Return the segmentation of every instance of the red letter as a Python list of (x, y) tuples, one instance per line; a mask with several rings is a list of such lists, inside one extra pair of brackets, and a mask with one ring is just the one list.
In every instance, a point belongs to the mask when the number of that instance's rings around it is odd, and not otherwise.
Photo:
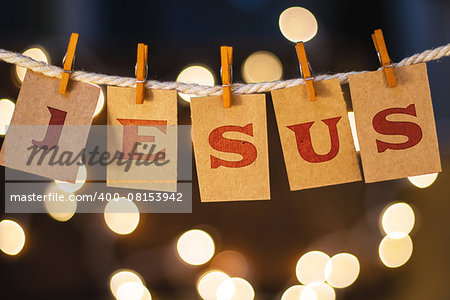
[(422, 130), (416, 123), (406, 122), (389, 121), (385, 118), (392, 114), (404, 114), (414, 116), (416, 116), (415, 104), (412, 104), (405, 108), (390, 108), (377, 113), (373, 119), (373, 127), (377, 133), (388, 135), (402, 135), (407, 136), (408, 140), (406, 142), (394, 144), (376, 140), (378, 153), (383, 153), (386, 149), (399, 150), (411, 148), (420, 142), (422, 137)]
[(217, 158), (211, 155), (210, 157), (211, 161), (211, 168), (213, 169), (222, 166), (233, 168), (237, 168), (244, 167), (253, 163), (257, 157), (257, 149), (253, 144), (245, 141), (239, 140), (227, 139), (223, 137), (224, 133), (229, 131), (238, 132), (253, 136), (253, 125), (248, 123), (245, 127), (235, 126), (224, 126), (214, 129), (209, 136), (209, 143), (213, 149), (223, 152), (240, 154), (243, 158), (239, 161), (228, 161)]
[(331, 144), (331, 148), (329, 152), (324, 155), (320, 155), (315, 152), (312, 145), (310, 133), (310, 129), (315, 122), (310, 122), (296, 125), (286, 126), (290, 129), (295, 132), (296, 139), (298, 152), (303, 159), (308, 162), (313, 163), (325, 162), (331, 160), (338, 154), (339, 150), (339, 140), (337, 128), (337, 124), (341, 117), (339, 117), (321, 120), (328, 126), (330, 136)]
[(32, 144), (40, 148), (47, 150), (51, 149), (57, 145), (60, 137), (63, 126), (67, 113), (67, 112), (50, 107), (47, 107), (51, 115), (51, 116), (44, 139), (41, 141), (32, 140)]

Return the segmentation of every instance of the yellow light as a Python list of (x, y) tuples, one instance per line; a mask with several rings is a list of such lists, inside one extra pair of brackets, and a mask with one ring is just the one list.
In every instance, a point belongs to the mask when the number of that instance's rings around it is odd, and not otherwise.
[(21, 226), (17, 223), (11, 220), (2, 220), (0, 223), (0, 250), (9, 255), (17, 255), (22, 249), (25, 243), (25, 235), (24, 231)]
[(107, 225), (112, 231), (118, 234), (123, 235), (130, 234), (135, 230), (139, 223), (139, 217), (140, 219), (139, 211), (136, 205), (131, 201), (125, 198), (121, 198), (109, 201), (106, 206), (104, 212), (104, 218)]
[(354, 143), (354, 144), (356, 151), (360, 151), (360, 148), (357, 133), (356, 127), (355, 116), (353, 111), (349, 111), (351, 112), (348, 112), (348, 117)]
[(116, 271), (111, 277), (110, 280), (110, 289), (112, 293), (116, 298), (117, 296), (117, 292), (120, 286), (126, 283), (132, 282), (137, 283), (143, 285), (142, 279), (141, 279), (140, 275), (135, 272), (136, 271), (125, 269), (124, 269)]
[(242, 69), (242, 74), (244, 81), (248, 83), (267, 82), (279, 80), (281, 79), (283, 72), (282, 64), (278, 57), (274, 54), (268, 51), (257, 51), (248, 57), (243, 64)]
[(310, 286), (299, 285), (295, 285), (290, 287), (282, 294), (281, 300), (319, 300), (316, 293), (313, 288), (309, 287)]
[(5, 135), (7, 131), (7, 127), (8, 127), (11, 121), (15, 107), (15, 103), (8, 99), (0, 99), (0, 135)]
[(87, 176), (87, 172), (86, 167), (83, 165), (79, 167), (76, 180), (75, 179), (75, 183), (71, 183), (63, 181), (55, 180), (56, 185), (63, 191), (70, 193), (72, 193), (78, 191), (85, 183)]
[[(30, 57), (37, 61), (46, 62), (44, 63), (49, 63), (49, 57), (46, 51), (42, 48), (39, 48), (36, 47), (28, 49), (26, 51), (22, 52), (22, 55)], [(27, 69), (16, 65), (16, 72), (17, 78), (21, 84), (23, 82)]]
[(119, 286), (117, 290), (117, 297), (116, 295), (117, 300), (141, 300), (144, 295), (144, 290), (146, 289), (141, 283), (133, 282), (128, 282)]
[(48, 213), (51, 217), (58, 221), (63, 222), (67, 221), (72, 218), (76, 211), (77, 207), (77, 201), (73, 200), (72, 201), (68, 198), (73, 194), (63, 191), (59, 191), (56, 186), (52, 184), (47, 188), (46, 193), (47, 194), (53, 193), (57, 193), (64, 196), (64, 201), (45, 201), (44, 206)]
[(382, 215), (382, 227), (385, 233), (393, 238), (401, 238), (410, 233), (413, 227), (414, 227), (415, 219), (414, 211), (412, 209), (408, 204), (404, 203), (395, 203), (387, 208)]
[(103, 90), (100, 86), (96, 84), (92, 84), (100, 89), (100, 92), (96, 107), (94, 112), (93, 117), (94, 118), (99, 115), (102, 110), (103, 110), (105, 102), (105, 98)]
[(247, 277), (249, 269), (247, 261), (245, 257), (241, 254), (235, 251), (227, 250), (215, 255), (210, 265), (211, 268), (221, 270), (229, 275), (233, 277)]
[(237, 277), (227, 279), (220, 284), (217, 290), (217, 295), (216, 293), (217, 300), (253, 300), (255, 296), (254, 290), (250, 283), (244, 279)]
[(204, 231), (196, 229), (190, 230), (181, 235), (177, 243), (177, 248), (178, 254), (182, 260), (189, 264), (194, 265), (201, 265), (207, 262), (211, 259), (214, 254), (215, 249), (214, 242), (210, 235)]
[[(181, 71), (176, 80), (176, 82), (181, 82), (191, 84), (195, 83), (196, 84), (204, 85), (209, 86), (214, 86), (215, 82), (214, 76), (210, 70), (205, 67), (196, 65), (192, 66), (186, 68)], [(189, 103), (192, 95), (182, 93), (178, 93), (181, 98)]]
[(228, 275), (223, 272), (219, 271), (209, 271), (202, 275), (197, 284), (197, 290), (202, 299), (207, 300), (217, 300), (217, 296), (216, 298), (218, 288), (222, 282), (230, 278)]
[(325, 268), (330, 258), (327, 254), (319, 251), (311, 251), (303, 255), (298, 261), (296, 267), (296, 274), (297, 278), (301, 283), (306, 284), (311, 284), (317, 282), (325, 282)]
[(316, 34), (318, 30), (318, 25), (316, 20), (313, 14), (308, 10), (304, 8), (300, 7), (291, 7), (282, 12), (279, 18), (279, 26), (282, 33), (288, 41), (297, 42), (301, 41), (305, 42), (311, 40)]
[(414, 185), (419, 188), (424, 188), (428, 187), (432, 184), (433, 184), (436, 179), (438, 175), (438, 173), (433, 173), (429, 174), (421, 175), (416, 176), (408, 177), (409, 181)]
[(329, 285), (325, 283), (314, 283), (308, 286), (311, 287), (313, 289), (317, 296), (317, 300), (335, 300), (336, 297), (334, 289)]
[(326, 269), (326, 279), (329, 285), (335, 288), (343, 288), (351, 285), (357, 278), (359, 274), (360, 268), (359, 261), (354, 255), (346, 253), (341, 253), (332, 257), (327, 264)]
[(396, 268), (401, 266), (407, 262), (411, 256), (413, 251), (413, 244), (411, 238), (407, 235), (400, 238), (393, 238), (388, 235), (384, 237), (379, 246), (379, 256), (381, 260), (384, 265), (390, 268)]

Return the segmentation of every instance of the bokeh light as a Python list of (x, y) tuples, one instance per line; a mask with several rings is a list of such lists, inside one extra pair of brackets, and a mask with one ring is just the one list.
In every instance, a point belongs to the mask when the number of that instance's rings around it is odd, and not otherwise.
[(248, 262), (245, 257), (241, 254), (235, 251), (230, 250), (226, 250), (214, 256), (213, 260), (211, 262), (211, 268), (214, 269), (221, 270), (230, 276), (235, 277), (247, 277), (249, 270)]
[(110, 289), (113, 295), (117, 298), (117, 292), (120, 286), (124, 285), (123, 284), (132, 282), (133, 283), (137, 283), (143, 286), (143, 282), (140, 275), (134, 271), (132, 270), (126, 269), (122, 269), (113, 273), (113, 274), (110, 279)]
[(383, 213), (381, 221), (384, 232), (389, 235), (393, 238), (401, 238), (410, 233), (413, 227), (414, 227), (415, 219), (414, 211), (412, 209), (408, 204), (404, 203), (395, 203), (386, 208)]
[(400, 238), (393, 238), (388, 235), (384, 237), (379, 246), (379, 256), (381, 260), (384, 265), (390, 268), (396, 268), (401, 266), (407, 262), (410, 258), (412, 254), (413, 250), (413, 244), (411, 238), (407, 235)]
[(249, 56), (244, 62), (241, 70), (244, 81), (248, 83), (268, 82), (272, 81), (281, 80), (283, 73), (283, 68), (281, 62), (277, 56), (271, 52), (267, 51), (257, 51)]
[(329, 285), (325, 283), (315, 283), (308, 285), (314, 290), (315, 294), (316, 292), (317, 300), (335, 300), (336, 296), (334, 289)]
[(328, 255), (320, 251), (310, 251), (303, 255), (298, 261), (296, 267), (296, 275), (298, 280), (302, 283), (306, 285), (318, 282), (325, 282), (325, 268), (330, 259)]
[[(195, 65), (187, 67), (181, 71), (176, 80), (176, 82), (179, 82), (191, 84), (197, 84), (209, 86), (214, 86), (215, 82), (214, 76), (210, 70), (203, 66)], [(178, 93), (181, 98), (189, 103), (192, 95), (182, 93)]]
[(139, 223), (140, 216), (139, 211), (135, 203), (126, 198), (122, 198), (114, 199), (108, 202), (105, 207), (104, 214), (104, 218), (107, 225), (112, 231), (118, 234), (123, 235), (130, 234), (135, 230)]
[(94, 112), (93, 117), (94, 118), (99, 115), (102, 110), (103, 110), (105, 103), (105, 96), (103, 90), (99, 85), (95, 84), (90, 84), (97, 87), (100, 89), (100, 92), (96, 107)]
[(357, 134), (356, 125), (355, 116), (353, 111), (349, 111), (351, 112), (348, 112), (348, 117), (351, 130), (355, 148), (356, 151), (360, 151), (360, 148)]
[(197, 290), (202, 299), (207, 300), (217, 300), (217, 290), (221, 283), (230, 278), (228, 275), (223, 272), (219, 271), (209, 271), (204, 274), (200, 278), (197, 283)]
[(15, 103), (8, 99), (0, 99), (0, 135), (5, 135), (7, 131), (7, 129), (11, 121), (15, 107)]
[(49, 215), (54, 219), (58, 221), (63, 222), (67, 221), (71, 219), (75, 213), (77, 209), (77, 202), (74, 198), (72, 201), (69, 199), (72, 193), (61, 191), (58, 188), (55, 184), (51, 184), (46, 190), (46, 194), (48, 195), (51, 193), (57, 193), (64, 196), (63, 201), (45, 201), (44, 206)]
[(126, 282), (118, 287), (116, 295), (117, 300), (143, 300), (145, 294), (150, 295), (145, 292), (148, 292), (147, 288), (141, 283), (135, 282)]
[(2, 220), (0, 223), (0, 250), (9, 255), (17, 255), (21, 251), (24, 246), (25, 242), (25, 235), (24, 231), (20, 225), (14, 221), (10, 220)]
[(327, 264), (326, 269), (326, 279), (329, 285), (335, 288), (344, 288), (351, 285), (357, 278), (360, 271), (360, 267), (358, 259), (354, 255), (346, 253), (341, 253), (332, 257)]
[[(50, 63), (50, 59), (48, 54), (47, 53), (43, 48), (38, 47), (34, 47), (28, 49), (23, 52), (22, 51), (22, 55), (30, 57), (35, 60), (47, 63)], [(15, 66), (16, 70), (16, 75), (19, 82), (22, 83), (24, 79), (27, 69), (17, 65)]]
[(304, 8), (300, 7), (292, 7), (287, 9), (282, 12), (279, 18), (279, 26), (282, 33), (288, 41), (297, 42), (305, 42), (311, 40), (316, 34), (318, 30), (318, 25), (316, 19), (312, 13), (308, 10)]
[(209, 234), (202, 230), (194, 229), (195, 230), (190, 230), (181, 235), (177, 243), (177, 248), (178, 254), (182, 260), (189, 264), (194, 265), (201, 265), (207, 262), (211, 259), (214, 254), (215, 249), (214, 242), (212, 238)]
[(217, 290), (217, 295), (216, 293), (217, 300), (251, 300), (255, 298), (255, 293), (253, 288), (249, 282), (242, 278), (234, 277), (235, 278), (230, 278), (223, 281), (219, 286)]
[(433, 184), (436, 179), (438, 175), (438, 173), (433, 173), (429, 174), (421, 175), (416, 176), (408, 177), (409, 181), (415, 186), (419, 188), (426, 188)]
[(295, 285), (290, 287), (282, 294), (281, 300), (318, 300), (317, 295), (313, 288), (309, 287), (310, 286), (299, 285)]
[(78, 170), (77, 177), (74, 183), (67, 182), (63, 181), (55, 180), (55, 182), (59, 189), (66, 192), (71, 193), (75, 192), (82, 188), (86, 181), (87, 177), (87, 171), (85, 165), (81, 165)]

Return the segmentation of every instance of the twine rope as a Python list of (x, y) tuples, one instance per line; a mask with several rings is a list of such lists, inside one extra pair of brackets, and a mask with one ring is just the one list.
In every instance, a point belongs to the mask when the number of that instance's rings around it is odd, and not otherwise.
[[(0, 48), (0, 60), (12, 64), (37, 72), (49, 77), (61, 78), (63, 72), (62, 68), (37, 61), (27, 56)], [(148, 80), (144, 86), (148, 89), (176, 90), (182, 93), (198, 96), (222, 95), (222, 86), (217, 85), (212, 87), (198, 84), (189, 84), (178, 82), (164, 82), (152, 80)], [(82, 71), (74, 71), (71, 75), (71, 80), (102, 85), (107, 85), (123, 87), (136, 87), (136, 78), (116, 76)], [(235, 94), (247, 94), (262, 93), (295, 86), (305, 83), (303, 78), (287, 80), (246, 84), (238, 83), (232, 84), (231, 90)], [(393, 64), (394, 67), (399, 67), (437, 60), (443, 57), (450, 56), (450, 43), (434, 49), (433, 48), (404, 59), (397, 63)], [(331, 79), (339, 79), (340, 83), (347, 83), (349, 75), (364, 73), (368, 71), (351, 71), (351, 72), (332, 74), (325, 74), (316, 76), (314, 81), (319, 81)]]

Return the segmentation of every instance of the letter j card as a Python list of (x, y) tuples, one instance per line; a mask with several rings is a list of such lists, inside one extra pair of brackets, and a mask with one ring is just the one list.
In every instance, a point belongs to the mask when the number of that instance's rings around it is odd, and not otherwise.
[(366, 182), (374, 182), (439, 172), (441, 171), (441, 167), (436, 129), (426, 67), (425, 63), (395, 68), (394, 72), (397, 82), (397, 86), (392, 88), (389, 87), (383, 70), (349, 76), (349, 83), (354, 111), (364, 174)]
[(201, 200), (202, 202), (221, 201), (254, 200), (263, 200), (270, 199), (270, 192), (266, 114), (265, 96), (260, 94), (254, 95), (232, 95), (231, 108), (224, 108), (222, 96), (191, 98), (191, 114), (193, 130), (193, 143)]

